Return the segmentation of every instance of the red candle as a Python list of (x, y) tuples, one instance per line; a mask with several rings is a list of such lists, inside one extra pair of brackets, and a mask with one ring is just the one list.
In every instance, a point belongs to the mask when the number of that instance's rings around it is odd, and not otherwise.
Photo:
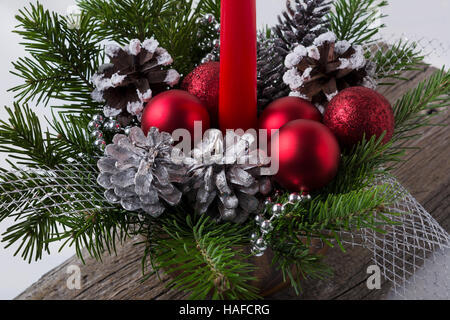
[(220, 63), (219, 120), (220, 127), (223, 132), (227, 129), (241, 129), (245, 130), (257, 127), (257, 46), (256, 15), (256, 0), (222, 0), (221, 11), (221, 40)]

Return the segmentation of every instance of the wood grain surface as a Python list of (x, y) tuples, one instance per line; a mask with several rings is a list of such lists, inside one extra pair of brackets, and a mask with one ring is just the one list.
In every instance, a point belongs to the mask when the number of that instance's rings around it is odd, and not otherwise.
[[(154, 275), (142, 283), (141, 263), (142, 248), (135, 245), (138, 239), (131, 239), (118, 249), (117, 255), (104, 255), (102, 263), (88, 257), (84, 266), (76, 256), (71, 258), (44, 276), (15, 299), (166, 299), (184, 299), (188, 295), (165, 288), (169, 278), (164, 276), (160, 279)], [(421, 149), (408, 151), (405, 162), (394, 172), (398, 179), (417, 199), (446, 230), (450, 230), (449, 207), (450, 158), (449, 128), (441, 126), (424, 129), (415, 141), (410, 141), (409, 145)], [(363, 248), (355, 248), (344, 254), (337, 248), (329, 249), (324, 260), (335, 269), (334, 277), (324, 281), (304, 281), (302, 296), (296, 296), (289, 288), (269, 297), (273, 299), (382, 299), (390, 289), (389, 283), (382, 283), (382, 290), (368, 290), (365, 284), (367, 278), (366, 269), (371, 263), (371, 254)], [(403, 81), (392, 87), (381, 88), (379, 91), (393, 103), (406, 92), (437, 70), (431, 67), (424, 67), (419, 71), (409, 72), (405, 74), (409, 81)], [(81, 290), (69, 290), (66, 285), (69, 275), (66, 268), (72, 264), (81, 267)], [(447, 109), (434, 118), (434, 123), (449, 125), (449, 113)]]

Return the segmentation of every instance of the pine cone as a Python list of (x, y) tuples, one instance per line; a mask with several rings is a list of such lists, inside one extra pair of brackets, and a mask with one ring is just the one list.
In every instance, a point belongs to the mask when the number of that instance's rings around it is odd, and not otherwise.
[(283, 77), (283, 81), (288, 85), (292, 91), (290, 95), (304, 98), (314, 103), (319, 106), (325, 106), (340, 91), (346, 88), (354, 86), (363, 86), (374, 88), (376, 84), (372, 77), (374, 74), (374, 65), (370, 62), (366, 61), (362, 46), (357, 45), (353, 46), (347, 41), (336, 41), (336, 37), (333, 32), (328, 32), (315, 39), (313, 45), (306, 47), (302, 45), (297, 46), (291, 53), (286, 56), (285, 63), (285, 67), (289, 69)]
[(100, 185), (106, 189), (105, 196), (110, 203), (120, 203), (125, 210), (132, 211), (142, 210), (154, 217), (161, 215), (166, 210), (160, 199), (173, 206), (180, 202), (182, 194), (172, 183), (182, 183), (187, 170), (184, 165), (178, 165), (171, 160), (173, 139), (169, 133), (160, 133), (157, 128), (150, 128), (147, 138), (139, 127), (132, 127), (129, 136), (118, 134), (113, 138), (113, 143), (106, 147), (105, 156), (100, 159), (97, 164), (101, 172), (97, 180)]
[(256, 212), (260, 207), (260, 200), (255, 196), (259, 193), (266, 195), (271, 191), (271, 183), (269, 177), (261, 177), (261, 167), (267, 163), (254, 154), (249, 154), (248, 147), (254, 139), (251, 135), (238, 136), (233, 133), (227, 134), (226, 141), (232, 141), (237, 143), (228, 143), (227, 148), (224, 148), (221, 131), (213, 129), (206, 131), (204, 141), (192, 152), (192, 158), (187, 158), (190, 169), (188, 182), (184, 186), (184, 190), (194, 205), (195, 210), (200, 214), (209, 214), (219, 221), (231, 221), (237, 223), (243, 223), (250, 214)]
[(103, 65), (97, 73), (92, 78), (92, 82), (96, 88), (92, 94), (92, 98), (98, 102), (105, 102), (104, 113), (106, 117), (116, 117), (122, 126), (127, 126), (135, 115), (140, 120), (145, 103), (147, 102), (155, 95), (166, 90), (168, 85), (173, 86), (177, 84), (180, 78), (178, 72), (172, 69), (166, 70), (161, 67), (171, 65), (173, 60), (169, 53), (164, 49), (160, 47), (158, 41), (152, 38), (144, 41), (142, 44), (139, 40), (132, 40), (128, 46), (121, 47), (113, 43), (106, 46), (105, 50), (107, 55), (110, 59), (110, 63)]
[(282, 80), (284, 74), (287, 70), (284, 65), (285, 58), (293, 49), (296, 45), (301, 44), (305, 46), (311, 45), (316, 37), (328, 31), (329, 23), (324, 19), (330, 10), (329, 1), (323, 0), (295, 0), (294, 5), (290, 1), (286, 0), (287, 11), (278, 17), (279, 24), (273, 29), (272, 35), (268, 38), (261, 33), (260, 37), (258, 51), (258, 105), (261, 111), (271, 102), (278, 98), (289, 95), (289, 88)]
[(275, 48), (275, 38), (266, 38), (262, 35), (260, 35), (258, 43), (258, 59), (257, 63), (258, 73), (258, 107), (261, 111), (271, 102), (277, 99), (288, 95), (290, 91), (289, 87), (282, 81), (282, 76), (286, 70), (284, 66), (284, 56), (278, 53)]

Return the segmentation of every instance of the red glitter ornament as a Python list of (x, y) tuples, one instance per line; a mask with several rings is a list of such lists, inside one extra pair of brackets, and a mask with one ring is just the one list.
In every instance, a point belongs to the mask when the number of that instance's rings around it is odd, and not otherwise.
[(311, 120), (321, 122), (322, 120), (322, 116), (319, 110), (310, 102), (304, 99), (296, 97), (285, 97), (276, 100), (273, 102), (264, 110), (259, 119), (259, 129), (264, 129), (268, 130), (268, 137), (270, 140), (271, 134), (271, 130), (277, 130), (289, 122), (294, 120), (301, 119)]
[(272, 154), (272, 161), (278, 161), (279, 165), (279, 170), (274, 179), (282, 186), (292, 192), (304, 191), (307, 192), (326, 186), (335, 176), (338, 169), (340, 157), (340, 150), (338, 142), (330, 130), (322, 124), (318, 122), (310, 120), (296, 120), (290, 122), (281, 128), (272, 138), (274, 145), (279, 150), (278, 154)]
[(209, 129), (210, 125), (209, 115), (206, 109), (199, 100), (199, 99), (185, 91), (179, 90), (171, 90), (160, 94), (153, 98), (147, 105), (144, 110), (142, 118), (141, 125), (143, 131), (146, 135), (151, 127), (156, 127), (161, 131), (171, 133), (177, 129), (186, 129), (190, 132), (192, 140), (194, 137), (194, 121), (201, 121), (203, 131)]
[(182, 89), (197, 97), (202, 102), (209, 112), (211, 120), (211, 126), (218, 127), (219, 90), (219, 84), (220, 62), (209, 62), (199, 66), (186, 76), (181, 85)]
[(324, 116), (324, 124), (335, 134), (342, 146), (351, 147), (362, 141), (364, 134), (368, 140), (373, 136), (380, 137), (385, 131), (386, 133), (383, 139), (383, 143), (389, 142), (393, 136), (395, 123), (394, 115), (392, 107), (385, 97), (373, 90), (363, 87), (351, 87), (342, 91), (335, 97), (331, 100), (326, 109)]

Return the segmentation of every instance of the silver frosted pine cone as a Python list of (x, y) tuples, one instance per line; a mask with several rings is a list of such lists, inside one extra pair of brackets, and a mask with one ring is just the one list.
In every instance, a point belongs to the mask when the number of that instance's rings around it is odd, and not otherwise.
[(206, 132), (203, 141), (192, 152), (191, 157), (185, 159), (185, 163), (189, 166), (189, 177), (187, 182), (184, 186), (184, 190), (194, 205), (195, 210), (200, 214), (210, 214), (218, 221), (230, 221), (238, 224), (246, 221), (250, 214), (257, 212), (260, 206), (260, 199), (256, 196), (260, 194), (267, 195), (270, 178), (261, 175), (261, 168), (268, 164), (267, 159), (260, 156), (258, 152), (249, 152), (249, 146), (255, 142), (255, 137), (249, 134), (239, 136), (232, 132), (228, 133), (225, 139), (227, 143), (225, 143), (220, 130), (212, 129)]
[(175, 207), (180, 201), (183, 194), (173, 183), (182, 183), (186, 172), (185, 166), (175, 163), (171, 160), (173, 139), (169, 133), (161, 132), (153, 126), (146, 137), (140, 127), (132, 127), (128, 136), (121, 134), (116, 134), (113, 139), (113, 144), (106, 146), (105, 156), (100, 159), (97, 164), (101, 172), (97, 180), (100, 185), (106, 189), (105, 196), (110, 203), (120, 203), (126, 211), (142, 211), (154, 217), (160, 216), (165, 210), (164, 202)]

